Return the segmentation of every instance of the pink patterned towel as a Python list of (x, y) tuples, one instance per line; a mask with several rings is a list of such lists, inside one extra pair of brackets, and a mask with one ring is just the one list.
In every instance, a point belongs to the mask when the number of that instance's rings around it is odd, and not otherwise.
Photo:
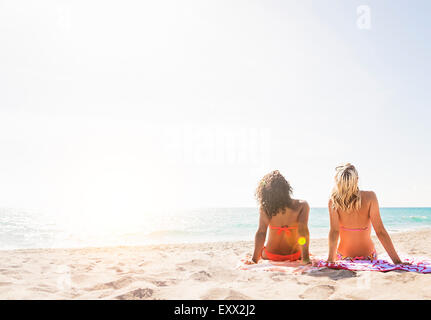
[(403, 261), (411, 263), (410, 265), (396, 265), (388, 262), (389, 258), (386, 254), (383, 254), (381, 258), (373, 261), (367, 260), (357, 260), (353, 261), (343, 260), (336, 261), (335, 263), (329, 263), (321, 257), (315, 256), (309, 256), (313, 262), (313, 265), (303, 265), (298, 261), (293, 262), (289, 261), (282, 261), (260, 260), (257, 264), (245, 265), (245, 261), (251, 257), (247, 256), (238, 262), (237, 269), (255, 271), (264, 271), (281, 272), (295, 274), (300, 274), (318, 271), (325, 268), (338, 269), (342, 269), (354, 271), (378, 271), (383, 272), (399, 270), (422, 273), (426, 274), (431, 272), (431, 261), (421, 257), (407, 258), (402, 259)]
[(321, 258), (316, 265), (318, 267), (325, 267), (335, 269), (342, 269), (354, 271), (377, 271), (384, 272), (396, 270), (401, 270), (413, 272), (424, 273), (431, 273), (431, 261), (424, 258), (404, 258), (403, 261), (411, 263), (410, 265), (404, 265), (400, 264), (396, 265), (391, 263), (386, 260), (379, 259), (370, 261), (371, 260), (356, 260), (352, 261), (346, 260), (339, 260), (334, 263), (329, 263)]

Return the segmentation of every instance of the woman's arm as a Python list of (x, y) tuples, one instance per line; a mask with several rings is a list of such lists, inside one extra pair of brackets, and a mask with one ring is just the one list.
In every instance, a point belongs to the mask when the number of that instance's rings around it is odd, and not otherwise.
[(335, 261), (336, 253), (339, 237), (339, 219), (337, 211), (333, 209), (332, 205), (332, 201), (330, 200), (328, 204), (328, 207), (330, 219), (330, 223), (329, 242), (329, 250), (327, 262), (333, 262)]
[(310, 262), (309, 255), (309, 236), (308, 221), (310, 208), (307, 202), (304, 201), (303, 206), (300, 212), (298, 220), (298, 230), (299, 242), (301, 249), (302, 262), (304, 263), (308, 263)]
[(264, 210), (261, 207), (260, 211), (259, 226), (255, 236), (255, 248), (253, 256), (252, 261), (256, 263), (261, 259), (261, 253), (265, 242), (267, 230), (269, 223), (269, 219)]
[(379, 206), (377, 198), (374, 192), (371, 193), (370, 218), (374, 229), (378, 238), (382, 244), (388, 254), (392, 260), (394, 264), (400, 264), (401, 261), (394, 247), (390, 237), (385, 228), (381, 219), (379, 210)]

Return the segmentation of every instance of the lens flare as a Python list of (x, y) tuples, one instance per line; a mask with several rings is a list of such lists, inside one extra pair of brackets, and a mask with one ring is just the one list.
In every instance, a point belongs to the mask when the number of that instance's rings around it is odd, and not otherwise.
[(300, 237), (298, 240), (298, 244), (303, 245), (307, 242), (306, 241), (305, 237)]

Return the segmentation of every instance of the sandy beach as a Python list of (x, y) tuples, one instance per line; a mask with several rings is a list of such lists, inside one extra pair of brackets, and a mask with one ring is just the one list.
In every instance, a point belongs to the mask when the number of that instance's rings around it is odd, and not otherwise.
[[(37, 249), (0, 251), (0, 299), (431, 299), (431, 275), (400, 271), (383, 272), (371, 272), (324, 269), (312, 274), (289, 274), (278, 272), (266, 272), (246, 271), (234, 269), (240, 258), (253, 251), (253, 241), (193, 244), (159, 245), (155, 246), (67, 249)], [(431, 229), (392, 234), (393, 241), (400, 254), (412, 257), (431, 255)], [(327, 239), (312, 239), (310, 245), (312, 255), (326, 255)], [(378, 254), (385, 252), (376, 238), (374, 240)]]

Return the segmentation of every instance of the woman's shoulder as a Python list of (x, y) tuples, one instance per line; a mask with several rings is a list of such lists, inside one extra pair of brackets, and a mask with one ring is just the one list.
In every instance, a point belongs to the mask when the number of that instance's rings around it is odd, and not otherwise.
[(375, 201), (377, 198), (376, 193), (373, 191), (364, 191), (362, 190), (360, 191), (361, 199), (364, 202), (368, 202)]
[(375, 192), (370, 190), (366, 191), (368, 190), (362, 190), (360, 191), (361, 197), (366, 198), (375, 198), (376, 196)]
[(294, 209), (301, 210), (305, 209), (309, 209), (309, 205), (307, 201), (306, 200), (296, 199), (292, 199), (292, 204), (293, 202)]

